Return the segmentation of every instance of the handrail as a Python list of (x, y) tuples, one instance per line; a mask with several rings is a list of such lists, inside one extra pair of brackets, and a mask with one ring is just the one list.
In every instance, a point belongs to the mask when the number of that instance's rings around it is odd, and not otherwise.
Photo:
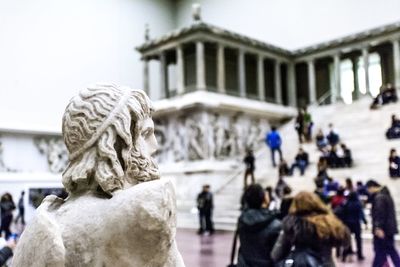
[[(215, 194), (219, 194), (221, 192), (233, 181), (238, 177), (236, 176), (238, 176), (244, 172), (241, 165), (240, 165), (236, 167), (234, 171), (236, 171), (235, 173), (230, 176), (227, 176), (230, 178), (226, 179), (226, 182), (221, 185), (218, 189), (214, 190)], [(261, 148), (261, 151), (256, 155), (255, 159), (257, 160), (261, 158), (268, 151), (262, 151), (263, 148)]]
[(332, 92), (329, 90), (323, 94), (316, 102), (315, 105), (317, 106), (321, 106), (323, 102), (325, 102), (330, 96), (331, 98)]

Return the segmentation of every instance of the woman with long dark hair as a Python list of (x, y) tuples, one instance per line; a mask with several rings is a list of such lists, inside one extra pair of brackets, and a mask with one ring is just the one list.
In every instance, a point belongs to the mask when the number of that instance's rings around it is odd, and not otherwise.
[(11, 234), (10, 227), (13, 217), (12, 211), (15, 209), (15, 205), (13, 201), (12, 197), (10, 193), (6, 193), (4, 194), (3, 194), (0, 200), (1, 221), (0, 236), (4, 230), (5, 234), (5, 238), (7, 239), (9, 238)]
[(289, 211), (289, 215), (283, 220), (283, 229), (272, 251), (271, 256), (275, 262), (280, 262), (289, 256), (293, 248), (298, 251), (305, 251), (312, 255), (316, 255), (322, 266), (327, 267), (331, 267), (335, 266), (332, 256), (332, 248), (338, 246), (348, 246), (350, 239), (349, 231), (321, 200), (315, 194), (308, 192), (300, 192), (294, 198)]

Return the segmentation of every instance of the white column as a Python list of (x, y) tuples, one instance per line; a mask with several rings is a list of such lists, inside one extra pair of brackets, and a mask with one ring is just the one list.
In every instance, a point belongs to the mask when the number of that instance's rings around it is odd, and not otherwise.
[(147, 93), (150, 98), (151, 96), (150, 97), (149, 75), (149, 60), (147, 58), (143, 58), (143, 90)]
[(366, 93), (369, 94), (370, 94), (369, 81), (369, 57), (368, 48), (363, 48), (362, 51), (363, 63), (364, 65), (365, 79)]
[(206, 89), (205, 70), (205, 54), (204, 43), (200, 41), (199, 41), (197, 42), (196, 43), (196, 81), (197, 89), (200, 90), (204, 90)]
[(281, 77), (281, 63), (279, 60), (275, 60), (274, 67), (274, 81), (275, 99), (276, 103), (281, 104), (282, 104), (282, 96)]
[(218, 92), (223, 93), (225, 93), (226, 89), (225, 80), (225, 64), (224, 49), (223, 45), (219, 44), (217, 50), (217, 82)]
[(340, 94), (340, 86), (341, 88), (340, 80), (341, 82), (340, 73), (340, 56), (341, 55), (337, 54), (335, 55), (334, 56), (334, 68), (333, 72), (334, 76), (334, 84), (331, 93), (331, 103), (333, 103), (337, 102), (338, 99)]
[(176, 49), (177, 61), (177, 94), (179, 95), (183, 94), (185, 90), (184, 81), (184, 65), (183, 54), (183, 50), (181, 46), (178, 46)]
[(162, 93), (160, 94), (164, 97), (167, 98), (169, 97), (168, 82), (168, 76), (166, 59), (165, 52), (161, 52), (160, 57), (160, 88)]
[(257, 67), (258, 89), (258, 94), (259, 98), (261, 101), (265, 101), (265, 91), (264, 72), (264, 59), (262, 55), (258, 55)]
[(246, 97), (246, 84), (245, 65), (245, 54), (243, 49), (239, 49), (238, 58), (238, 64), (239, 88), (239, 95), (242, 97)]
[(400, 41), (398, 40), (394, 40), (392, 41), (393, 47), (393, 53), (394, 69), (395, 87), (398, 91), (400, 88)]
[(288, 95), (289, 105), (294, 107), (297, 106), (296, 86), (295, 75), (295, 66), (294, 62), (291, 62), (287, 64), (287, 70), (288, 88)]
[(353, 57), (351, 58), (352, 66), (353, 75), (354, 85), (353, 100), (356, 100), (360, 98), (359, 82), (358, 79), (358, 66), (357, 57)]
[(316, 91), (316, 80), (315, 69), (315, 65), (313, 60), (310, 60), (307, 62), (308, 66), (308, 72), (309, 90), (309, 100), (310, 104), (313, 104), (317, 102)]

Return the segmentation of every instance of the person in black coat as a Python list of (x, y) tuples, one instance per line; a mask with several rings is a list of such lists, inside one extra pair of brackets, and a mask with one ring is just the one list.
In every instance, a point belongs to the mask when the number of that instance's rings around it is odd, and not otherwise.
[(249, 175), (251, 179), (251, 184), (254, 184), (255, 182), (254, 172), (255, 168), (255, 158), (253, 154), (252, 150), (248, 149), (245, 157), (243, 161), (245, 164), (244, 183), (244, 188), (247, 188), (248, 182), (247, 184), (247, 179)]
[(13, 210), (16, 208), (11, 195), (10, 193), (6, 193), (1, 197), (0, 201), (1, 221), (0, 235), (1, 234), (5, 231), (5, 238), (7, 239), (11, 236), (10, 226), (12, 222), (13, 218)]
[(200, 226), (198, 232), (198, 234), (202, 234), (206, 231), (207, 231), (211, 234), (215, 233), (214, 232), (213, 224), (212, 219), (213, 201), (213, 197), (211, 192), (210, 191), (210, 186), (208, 185), (204, 185), (201, 193), (198, 195), (197, 200), (197, 207), (199, 211), (199, 222)]
[(340, 163), (341, 167), (352, 167), (353, 162), (351, 150), (344, 144), (342, 143), (340, 146), (342, 150), (343, 154), (341, 158), (340, 159), (341, 162)]
[(397, 155), (396, 149), (392, 149), (390, 150), (389, 165), (389, 173), (390, 177), (395, 178), (399, 178), (400, 176), (400, 157), (398, 156)]
[(12, 238), (8, 240), (5, 246), (1, 249), (0, 250), (0, 266), (3, 266), (13, 255), (13, 250), (15, 249), (16, 243), (14, 239)]
[(240, 245), (238, 257), (238, 267), (270, 267), (274, 266), (270, 256), (270, 253), (275, 242), (281, 230), (281, 223), (277, 218), (276, 213), (267, 209), (269, 202), (268, 196), (260, 185), (255, 184), (248, 187), (244, 195), (244, 200), (246, 208), (241, 214), (238, 221), (238, 232), (240, 241)]
[[(347, 198), (347, 200), (343, 205), (341, 209), (341, 213), (342, 213), (339, 217), (343, 220), (344, 224), (348, 227), (351, 233), (355, 235), (357, 251), (358, 260), (364, 260), (362, 249), (361, 228), (361, 222), (365, 222), (363, 223), (367, 226), (367, 222), (364, 215), (363, 208), (362, 204), (356, 192), (350, 192)], [(347, 256), (351, 251), (346, 249), (343, 254), (343, 261), (345, 261)]]
[(302, 148), (300, 148), (298, 153), (295, 158), (295, 162), (292, 165), (290, 171), (290, 173), (292, 176), (295, 168), (299, 168), (300, 170), (300, 174), (303, 175), (304, 175), (305, 170), (307, 167), (309, 163), (309, 159), (307, 151), (306, 153)]
[(386, 261), (388, 255), (392, 260), (394, 266), (400, 266), (400, 258), (395, 246), (395, 242), (394, 237), (398, 232), (396, 217), (395, 205), (388, 188), (382, 186), (374, 180), (369, 180), (366, 184), (369, 194), (370, 192), (372, 206), (371, 210), (372, 222), (373, 241), (375, 256), (373, 263), (373, 267), (382, 267)]
[(329, 145), (332, 147), (336, 146), (339, 143), (340, 139), (339, 135), (335, 132), (333, 128), (333, 124), (329, 124), (329, 132), (326, 138), (327, 138)]
[(292, 190), (289, 186), (285, 186), (283, 190), (283, 195), (280, 207), (280, 212), (279, 217), (280, 219), (284, 219), (289, 213), (289, 210), (293, 200), (293, 196), (291, 195), (292, 191)]

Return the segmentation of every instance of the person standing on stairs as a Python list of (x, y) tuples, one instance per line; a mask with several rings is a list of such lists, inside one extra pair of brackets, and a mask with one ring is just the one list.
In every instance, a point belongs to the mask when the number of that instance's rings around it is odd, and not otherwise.
[(243, 161), (245, 164), (244, 183), (244, 191), (247, 187), (248, 185), (247, 183), (247, 179), (249, 175), (251, 178), (251, 184), (254, 184), (255, 182), (254, 174), (255, 166), (255, 158), (251, 149), (248, 149), (246, 153), (246, 155)]
[(212, 220), (213, 200), (213, 196), (211, 192), (210, 191), (210, 185), (203, 185), (202, 192), (200, 192), (197, 198), (197, 205), (199, 212), (199, 222), (200, 226), (198, 232), (198, 234), (203, 234), (206, 230), (211, 236), (214, 232), (214, 229)]
[(298, 135), (299, 143), (302, 144), (304, 139), (304, 130), (305, 126), (304, 111), (303, 109), (299, 109), (298, 111), (298, 115), (296, 119), (295, 125), (295, 129)]
[(281, 146), (282, 142), (281, 138), (275, 126), (273, 126), (272, 125), (271, 130), (266, 136), (265, 142), (269, 147), (271, 151), (271, 155), (273, 167), (276, 167), (275, 156), (275, 155), (276, 150), (279, 154), (279, 155), (281, 162), (283, 158), (282, 155)]

